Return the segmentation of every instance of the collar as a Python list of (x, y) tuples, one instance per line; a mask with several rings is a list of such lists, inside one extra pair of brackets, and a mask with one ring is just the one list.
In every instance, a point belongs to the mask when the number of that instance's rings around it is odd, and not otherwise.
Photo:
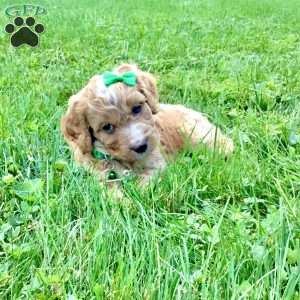
[[(92, 156), (97, 159), (100, 160), (111, 161), (112, 159), (112, 157), (105, 153), (100, 151), (95, 148), (93, 148), (92, 152)], [(112, 169), (108, 171), (106, 175), (108, 181), (109, 180), (115, 180), (119, 178), (118, 174), (117, 173), (114, 169)]]
[(93, 144), (93, 148), (91, 153), (94, 158), (100, 160), (112, 161), (113, 159), (104, 149), (103, 145), (97, 140), (96, 139), (93, 135), (91, 135), (92, 137)]
[(97, 159), (100, 160), (107, 160), (111, 161), (112, 159), (113, 158), (109, 155), (108, 154), (96, 149), (97, 148), (93, 148), (92, 151), (92, 156)]
[[(113, 168), (108, 170), (107, 171), (106, 177), (108, 181), (117, 181), (115, 180), (121, 181), (122, 184), (128, 182), (132, 177), (133, 179), (133, 175), (129, 170), (125, 170), (122, 177), (120, 177), (117, 171)], [(99, 160), (112, 161), (113, 161), (113, 158), (108, 154), (100, 150), (101, 149), (101, 145), (97, 140), (94, 144), (94, 148), (93, 148), (91, 153), (94, 158)]]

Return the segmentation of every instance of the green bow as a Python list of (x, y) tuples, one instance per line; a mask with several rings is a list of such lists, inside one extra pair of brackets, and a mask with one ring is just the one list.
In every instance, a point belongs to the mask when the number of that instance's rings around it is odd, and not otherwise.
[(110, 85), (118, 82), (122, 82), (127, 85), (130, 86), (135, 86), (136, 84), (136, 74), (133, 72), (126, 72), (120, 75), (117, 75), (111, 72), (106, 72), (101, 76), (103, 76), (103, 80), (106, 87), (110, 86)]

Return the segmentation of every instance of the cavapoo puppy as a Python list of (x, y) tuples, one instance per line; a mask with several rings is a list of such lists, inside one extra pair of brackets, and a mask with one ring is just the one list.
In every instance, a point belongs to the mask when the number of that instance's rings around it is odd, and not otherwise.
[(64, 136), (73, 151), (76, 160), (98, 174), (102, 180), (114, 185), (119, 183), (130, 174), (139, 175), (141, 184), (147, 183), (152, 176), (166, 166), (166, 158), (182, 149), (187, 141), (193, 146), (204, 142), (210, 149), (215, 147), (227, 154), (233, 151), (233, 142), (212, 124), (208, 120), (204, 115), (181, 105), (159, 104), (155, 78), (150, 74), (142, 71), (135, 65), (123, 64), (112, 72), (108, 72), (92, 77), (86, 86), (70, 98), (68, 111), (62, 118), (61, 125)]

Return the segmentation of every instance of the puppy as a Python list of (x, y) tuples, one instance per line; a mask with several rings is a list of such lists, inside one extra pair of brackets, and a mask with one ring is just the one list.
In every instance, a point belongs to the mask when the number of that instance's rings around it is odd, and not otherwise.
[(155, 78), (150, 74), (142, 71), (135, 65), (123, 64), (112, 72), (93, 76), (86, 86), (70, 98), (68, 110), (61, 120), (61, 126), (65, 139), (70, 146), (76, 160), (93, 171), (104, 181), (111, 185), (119, 184), (122, 179), (132, 174), (139, 176), (141, 185), (146, 184), (153, 175), (159, 171), (164, 169), (166, 165), (166, 158), (182, 149), (187, 141), (192, 145), (203, 143), (210, 148), (216, 148), (222, 151), (227, 155), (233, 151), (233, 142), (212, 124), (208, 120), (204, 115), (181, 105), (159, 104)]

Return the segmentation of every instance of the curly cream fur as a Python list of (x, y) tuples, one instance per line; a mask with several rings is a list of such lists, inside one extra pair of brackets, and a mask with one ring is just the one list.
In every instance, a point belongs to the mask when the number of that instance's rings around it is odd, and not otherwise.
[[(210, 148), (216, 147), (226, 154), (233, 152), (233, 141), (227, 137), (206, 118), (203, 114), (180, 105), (159, 104), (155, 78), (151, 74), (141, 71), (137, 66), (125, 64), (117, 68), (115, 72), (121, 74), (127, 71), (134, 71), (137, 76), (137, 84), (134, 88), (118, 82), (108, 87), (104, 86), (101, 76), (97, 75), (93, 77), (83, 89), (70, 98), (68, 111), (62, 118), (61, 125), (64, 136), (71, 148), (77, 161), (99, 174), (102, 180), (106, 180), (106, 172), (111, 169), (119, 171), (130, 170), (140, 176), (142, 184), (146, 182), (158, 171), (163, 169), (166, 164), (166, 154), (174, 154), (184, 147), (187, 138), (193, 146), (203, 142)], [(94, 159), (91, 154), (92, 148), (98, 146), (114, 159), (110, 161)], [(137, 153), (131, 150), (143, 141), (147, 143), (147, 151), (143, 153)], [(111, 133), (103, 132), (102, 127), (106, 123), (113, 124), (115, 130)], [(131, 110), (135, 105), (142, 105), (142, 111), (136, 116), (132, 115)], [(97, 143), (92, 145), (91, 131)]]

